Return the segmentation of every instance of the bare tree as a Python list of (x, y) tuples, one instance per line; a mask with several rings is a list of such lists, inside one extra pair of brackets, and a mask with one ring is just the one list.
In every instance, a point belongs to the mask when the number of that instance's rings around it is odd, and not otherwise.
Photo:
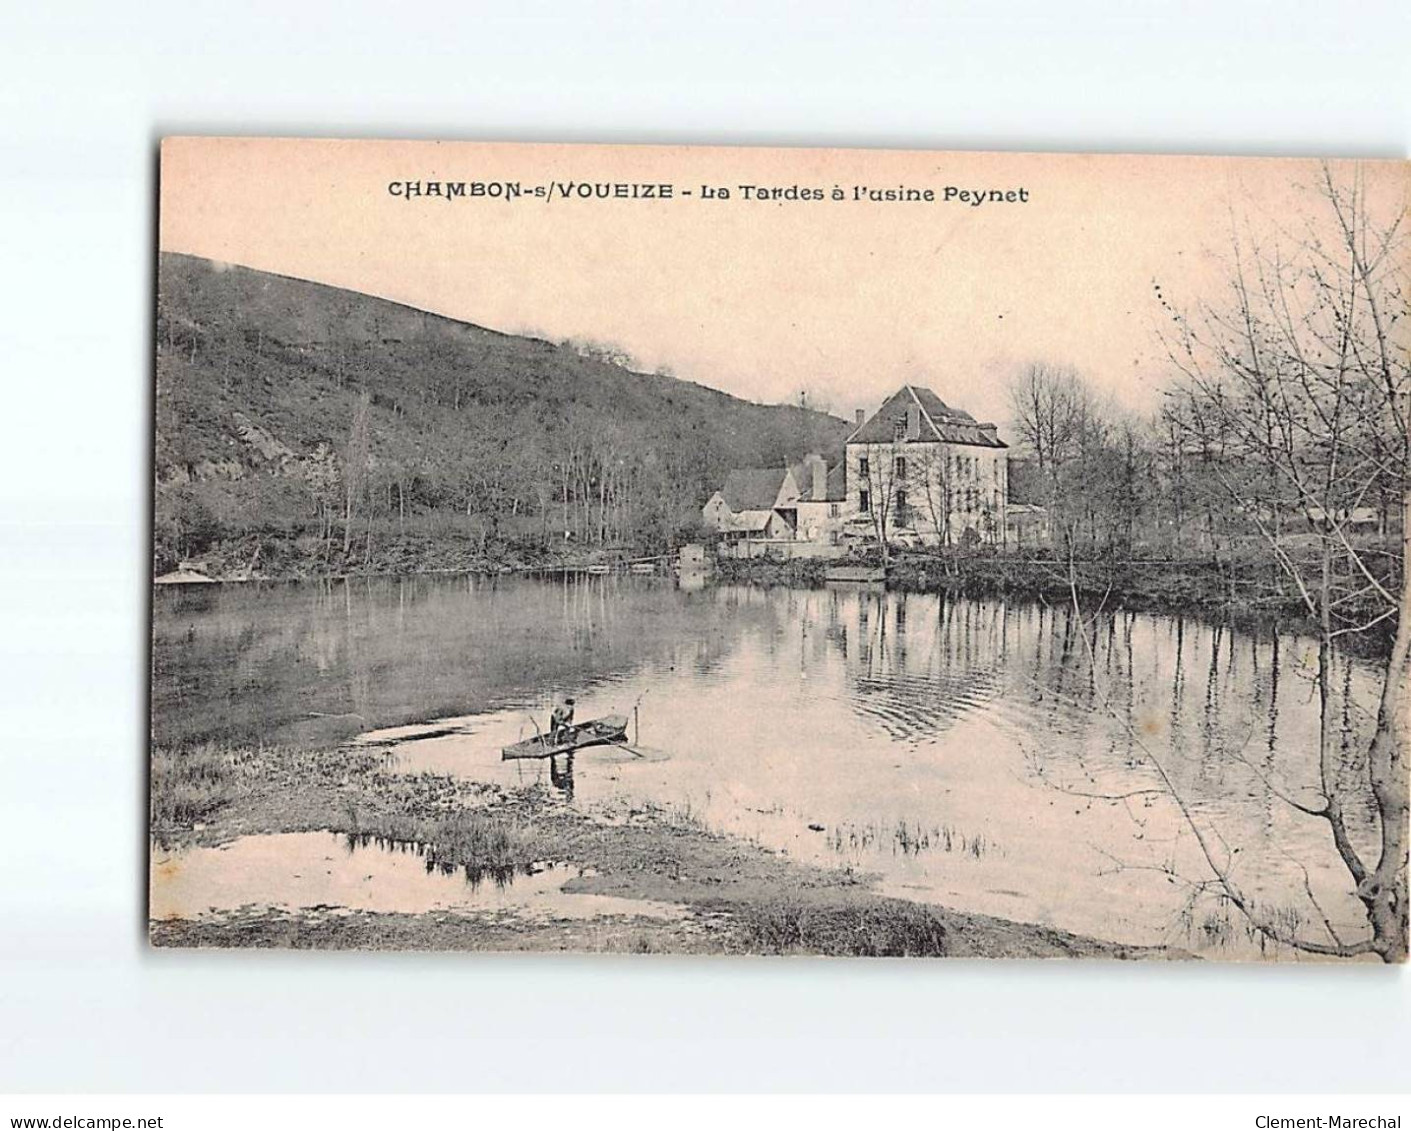
[(1152, 442), (1150, 430), (1145, 424), (1098, 395), (1076, 370), (1037, 362), (1027, 367), (1011, 382), (1009, 390), (1013, 422), (1019, 440), (1033, 456), (1039, 476), (1049, 535), (1070, 559), (1076, 556), (1080, 546), (1107, 553), (1130, 553), (1145, 506), (1142, 482), (1148, 476)]
[(344, 493), (343, 524), (344, 528), (343, 555), (346, 560), (350, 551), (353, 527), (357, 507), (362, 504), (365, 492), (370, 454), (370, 394), (364, 389), (354, 407), (348, 441), (345, 447), (342, 474)]
[(905, 463), (907, 457), (904, 443), (898, 439), (888, 444), (869, 444), (860, 458), (863, 462), (858, 469), (861, 482), (866, 485), (868, 496), (867, 514), (871, 518), (884, 565), (890, 562), (890, 538), (893, 532), (898, 490), (902, 492), (904, 497), (910, 475)]
[(944, 444), (919, 444), (912, 457), (912, 476), (919, 488), (925, 513), (935, 530), (939, 544), (944, 548), (952, 545), (952, 514), (957, 504), (956, 463), (954, 454)]
[[(1408, 531), (1411, 527), (1411, 485), (1408, 481), (1408, 345), (1406, 335), (1407, 260), (1401, 230), (1405, 201), (1389, 222), (1375, 223), (1364, 183), (1356, 172), (1345, 184), (1325, 165), (1317, 192), (1320, 207), (1299, 232), (1256, 237), (1247, 226), (1236, 226), (1227, 297), (1183, 312), (1160, 297), (1171, 318), (1166, 351), (1179, 373), (1170, 420), (1219, 497), (1206, 502), (1236, 515), (1292, 584), (1319, 634), (1316, 686), (1322, 711), (1318, 756), (1318, 805), (1288, 802), (1310, 819), (1322, 820), (1366, 912), (1368, 934), (1356, 940), (1280, 937), (1298, 949), (1341, 955), (1373, 953), (1390, 962), (1407, 956), (1407, 687), (1411, 650), (1411, 590), (1407, 587)], [(1352, 637), (1363, 636), (1396, 624), (1382, 686), (1375, 733), (1361, 765), (1344, 765), (1330, 713), (1333, 650)], [(1399, 499), (1401, 529), (1395, 543), (1364, 532), (1374, 500)], [(1356, 847), (1348, 816), (1367, 798), (1376, 817), (1376, 847)], [(1252, 916), (1248, 901), (1211, 861), (1233, 905)], [(1377, 526), (1385, 531), (1395, 521), (1383, 513)]]
[(1021, 442), (1033, 453), (1044, 492), (1044, 500), (1050, 537), (1058, 539), (1071, 556), (1080, 533), (1084, 514), (1082, 499), (1073, 492), (1086, 450), (1095, 442), (1098, 423), (1093, 396), (1074, 369), (1035, 362), (1024, 369), (1009, 387), (1014, 427)]
[(1076, 455), (1078, 421), (1088, 395), (1074, 369), (1037, 362), (1027, 366), (1010, 385), (1009, 393), (1014, 425), (1017, 435), (1033, 452), (1041, 476), (1051, 482), (1059, 475), (1061, 467)]

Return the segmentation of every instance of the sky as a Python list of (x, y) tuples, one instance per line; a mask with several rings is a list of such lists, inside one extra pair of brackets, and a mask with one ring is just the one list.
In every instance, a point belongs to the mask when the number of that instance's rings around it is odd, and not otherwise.
[[(757, 402), (776, 403), (800, 398), (850, 419), (856, 408), (873, 409), (902, 383), (922, 384), (983, 420), (1008, 421), (1007, 380), (1030, 361), (1072, 366), (1112, 399), (1138, 412), (1155, 408), (1166, 372), (1156, 331), (1163, 321), (1152, 284), (1177, 304), (1220, 299), (1235, 216), (1280, 226), (1307, 211), (1320, 166), (1304, 160), (957, 153), (912, 151), (524, 145), (420, 142), (167, 139), (161, 154), (160, 248), (365, 292), (502, 331), (613, 342), (640, 362)], [(673, 198), (580, 199), (562, 187), (582, 184), (672, 185)], [(1404, 201), (1407, 163), (1361, 162), (1369, 183)], [(747, 199), (743, 187), (822, 190), (825, 200)], [(469, 195), (475, 183), (519, 183), (525, 194), (514, 201)], [(865, 189), (931, 189), (933, 201), (870, 200)], [(425, 195), (428, 182), (466, 182), (464, 199)], [(392, 191), (393, 183), (420, 182), (420, 197)], [(729, 189), (729, 197), (704, 198), (704, 186)], [(978, 205), (959, 194), (986, 193)]]

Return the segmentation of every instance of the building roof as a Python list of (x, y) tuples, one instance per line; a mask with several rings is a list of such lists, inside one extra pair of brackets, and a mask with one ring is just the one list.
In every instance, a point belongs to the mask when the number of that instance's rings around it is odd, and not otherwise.
[(773, 515), (772, 509), (751, 509), (740, 513), (732, 514), (723, 529), (727, 532), (735, 531), (744, 532), (754, 532), (766, 530)]
[(948, 406), (931, 389), (904, 384), (867, 420), (848, 437), (847, 443), (889, 444), (897, 441), (896, 424), (898, 420), (905, 422), (910, 408), (915, 405), (920, 411), (920, 435), (903, 442), (938, 442), (1005, 449), (1008, 445), (998, 438), (995, 425), (977, 422), (968, 412)]
[(846, 499), (846, 460), (840, 460), (828, 473), (827, 480), (826, 501), (842, 501)]
[(789, 472), (786, 468), (748, 469), (733, 470), (728, 473), (721, 493), (727, 506), (732, 512), (755, 510), (768, 510), (774, 507)]

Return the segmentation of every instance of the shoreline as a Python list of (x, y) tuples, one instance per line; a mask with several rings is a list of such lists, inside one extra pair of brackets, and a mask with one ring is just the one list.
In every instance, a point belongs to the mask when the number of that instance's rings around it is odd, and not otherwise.
[[(1085, 562), (1077, 569), (1078, 597), (1090, 612), (1102, 609), (1171, 617), (1188, 616), (1258, 634), (1285, 632), (1316, 637), (1318, 629), (1295, 593), (1280, 591), (1265, 565), (1262, 571), (1248, 563), (1229, 568), (1205, 558), (1180, 561)], [(1071, 606), (1072, 596), (1061, 560), (981, 553), (941, 555), (911, 552), (895, 556), (888, 569), (885, 592), (933, 594), (963, 598), (1011, 598), (1055, 606)], [(193, 579), (153, 579), (153, 589), (200, 588), (207, 584), (326, 582), (418, 577), (435, 578), (459, 577), (592, 576), (600, 562), (547, 557), (532, 561), (514, 558), (484, 558), (450, 566), (394, 566), (361, 572), (284, 572), (242, 576), (218, 571)], [(761, 587), (825, 588), (827, 568), (838, 563), (830, 559), (712, 558), (706, 575), (712, 582)], [(1393, 629), (1386, 621), (1371, 630), (1343, 637), (1336, 643), (1339, 650), (1363, 659), (1384, 660), (1390, 651)], [(619, 568), (604, 576), (630, 576)], [(860, 564), (879, 565), (875, 557)], [(656, 572), (658, 580), (671, 574)]]
[[(1316, 637), (1318, 629), (1296, 594), (1271, 592), (1252, 568), (1241, 576), (1221, 572), (1222, 567), (1213, 561), (1196, 559), (1180, 562), (1082, 562), (1077, 572), (1077, 595), (1088, 615), (1102, 610), (1170, 617), (1187, 616), (1257, 634), (1282, 632)], [(914, 552), (897, 555), (890, 564), (884, 591), (901, 594), (937, 594), (959, 598), (1011, 598), (1070, 609), (1073, 598), (1063, 561), (984, 554), (943, 556)], [(776, 560), (758, 559), (722, 559), (716, 563), (716, 579), (731, 584), (817, 588), (827, 587), (826, 571), (831, 562), (815, 559)], [(1372, 631), (1342, 637), (1338, 649), (1362, 658), (1383, 659), (1389, 654), (1393, 633), (1384, 622)], [(1231, 596), (1230, 577), (1235, 577), (1236, 592)]]
[[(453, 844), (438, 831), (450, 825), (500, 834), (495, 865), (517, 870), (531, 859), (580, 869), (562, 890), (650, 907), (669, 904), (682, 910), (675, 918), (617, 913), (585, 918), (541, 918), (496, 911), (438, 910), (421, 914), (261, 906), (184, 918), (149, 920), (149, 941), (156, 947), (376, 949), (706, 954), (1126, 959), (1188, 957), (1185, 952), (1125, 945), (880, 894), (867, 874), (803, 864), (762, 846), (710, 830), (692, 815), (650, 806), (615, 811), (578, 809), (540, 785), (504, 788), (427, 774), (398, 774), (387, 769), (378, 748), (349, 746), (326, 752), (262, 751), (229, 755), (228, 793), (201, 816), (152, 828), (154, 865), (159, 852), (222, 845), (249, 835), (321, 831), (400, 844), (408, 829), (421, 830), (428, 872), (442, 852), (447, 865), (469, 870), (480, 847)], [(162, 798), (173, 785), (154, 767), (153, 793)]]
[[(1267, 561), (1222, 562), (1202, 557), (1133, 559), (1101, 558), (1079, 562), (1076, 571), (1080, 599), (1139, 611), (1173, 614), (1185, 611), (1287, 621), (1308, 619), (1297, 592), (1285, 586)], [(671, 561), (672, 551), (566, 554), (508, 543), (493, 553), (452, 545), (432, 553), (432, 547), (409, 539), (368, 560), (337, 564), (311, 557), (274, 555), (253, 566), (245, 547), (225, 546), (186, 564), (206, 581), (219, 583), (351, 580), (402, 576), (513, 575), (588, 571), (610, 566), (614, 575), (627, 572), (615, 566), (625, 561)], [(1065, 561), (1037, 552), (952, 551), (899, 551), (889, 562), (886, 589), (902, 592), (942, 592), (973, 596), (1010, 595), (1067, 602), (1071, 599)], [(828, 569), (843, 562), (877, 566), (881, 559), (875, 554), (858, 558), (737, 558), (708, 556), (708, 572), (729, 583), (815, 587), (824, 586)], [(153, 570), (153, 584), (183, 584), (176, 567)]]

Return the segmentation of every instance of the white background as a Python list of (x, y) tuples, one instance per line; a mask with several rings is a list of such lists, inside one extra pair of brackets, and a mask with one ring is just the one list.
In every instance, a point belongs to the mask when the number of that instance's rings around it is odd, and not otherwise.
[(1405, 970), (891, 962), (150, 952), (142, 915), (148, 471), (156, 138), (179, 132), (1275, 154), (1405, 156), (1411, 129), (1411, 5), (1402, 2), (1057, 4), (1054, 0), (926, 7), (880, 3), (560, 5), (429, 2), (53, 4), (34, 0), (0, 6), (0, 809), (0, 1091), (612, 1089), (1411, 1090), (1411, 983)]

